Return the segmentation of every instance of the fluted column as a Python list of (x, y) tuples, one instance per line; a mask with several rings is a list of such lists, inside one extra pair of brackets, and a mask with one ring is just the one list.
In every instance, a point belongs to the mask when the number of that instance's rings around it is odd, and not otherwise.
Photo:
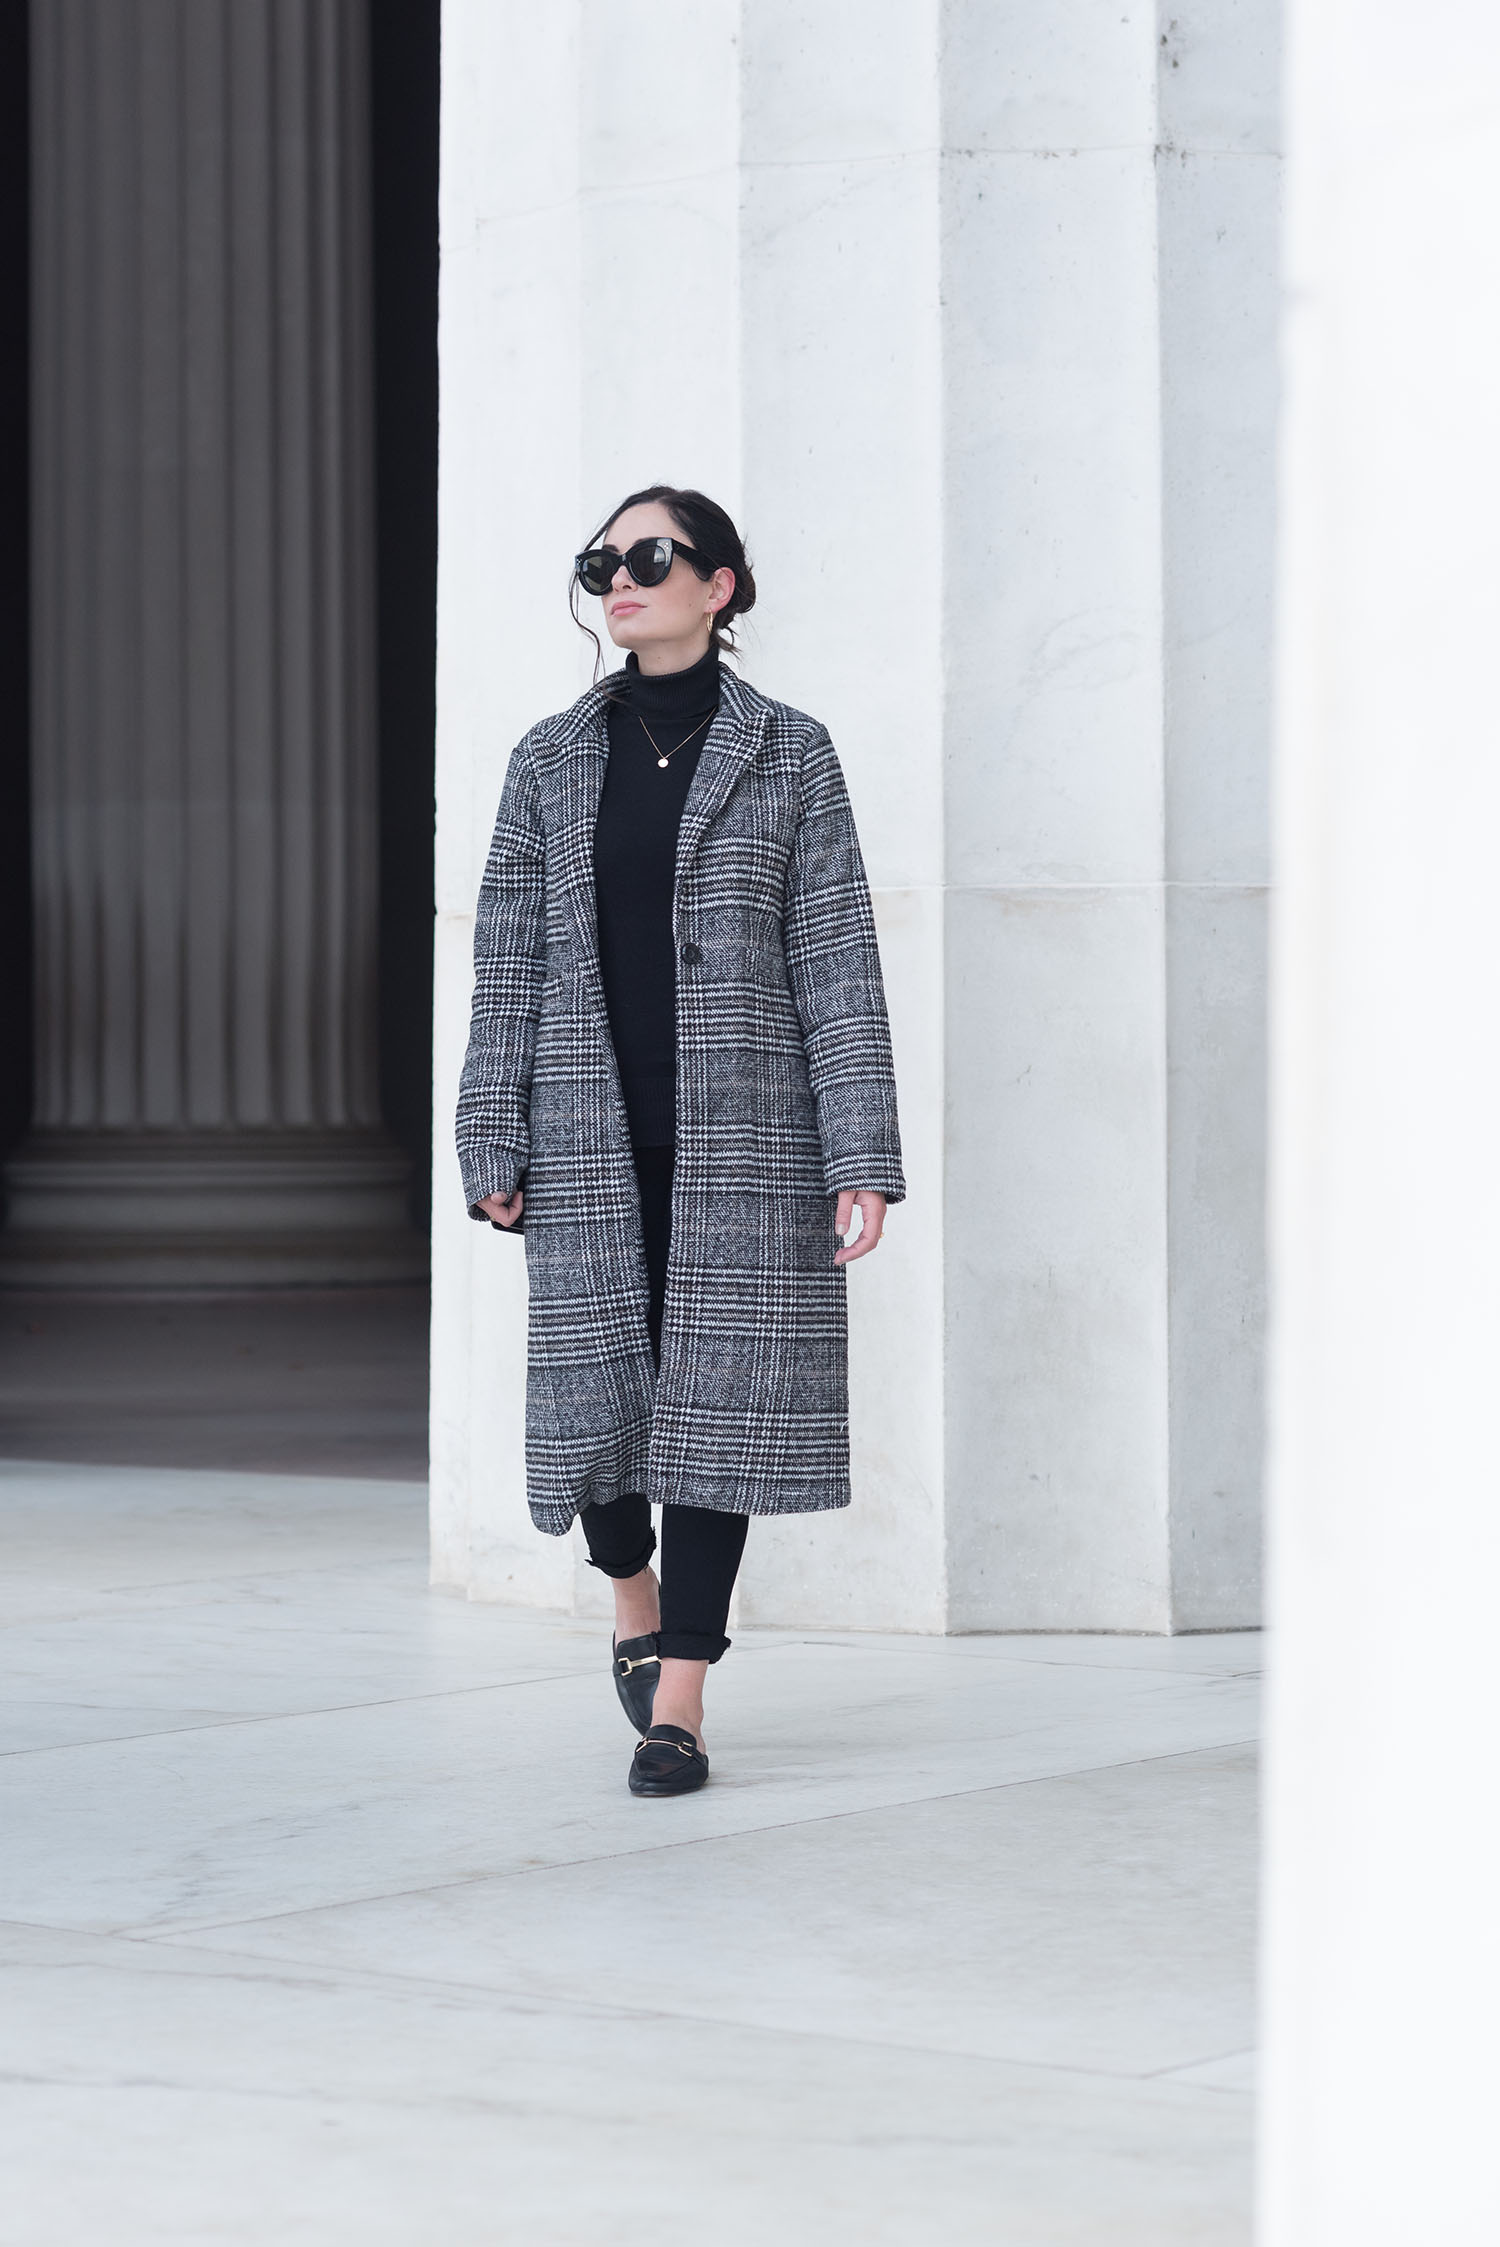
[(375, 1047), (376, 786), (365, 0), (34, 0), (34, 832), (38, 973), (37, 1107), (33, 1137), (10, 1168), (5, 1270), (11, 1282), (276, 1281), (397, 1275), (422, 1262), (403, 1215), (404, 1163), (379, 1129)]

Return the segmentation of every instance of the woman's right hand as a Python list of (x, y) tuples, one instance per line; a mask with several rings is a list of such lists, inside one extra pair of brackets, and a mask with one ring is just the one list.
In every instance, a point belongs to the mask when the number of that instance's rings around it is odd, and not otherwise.
[(518, 1188), (508, 1200), (495, 1194), (485, 1198), (478, 1205), (493, 1221), (504, 1227), (511, 1227), (519, 1220), (523, 1207), (523, 1190)]

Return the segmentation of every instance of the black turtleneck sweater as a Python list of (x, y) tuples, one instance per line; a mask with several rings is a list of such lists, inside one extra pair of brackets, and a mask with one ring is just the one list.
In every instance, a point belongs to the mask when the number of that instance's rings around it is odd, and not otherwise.
[[(714, 649), (686, 671), (652, 677), (641, 673), (635, 653), (628, 655), (623, 693), (608, 708), (609, 751), (593, 841), (599, 952), (604, 992), (633, 1144), (659, 1146), (674, 1142), (676, 1113), (675, 948), (672, 914), (677, 843), (683, 808), (719, 695), (718, 655)], [(657, 747), (670, 759), (664, 770), (658, 763)]]

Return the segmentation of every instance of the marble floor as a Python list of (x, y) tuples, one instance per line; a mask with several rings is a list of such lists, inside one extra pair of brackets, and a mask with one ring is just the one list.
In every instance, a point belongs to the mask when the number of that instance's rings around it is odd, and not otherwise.
[(6, 2247), (450, 2247), (782, 2243), (842, 2247), (1225, 2247), (1248, 2240), (1256, 1637), (955, 1639), (745, 1632), (714, 1679), (711, 1786), (682, 1802), (636, 1802), (623, 1787), (631, 1735), (613, 1698), (601, 1625), (456, 1601), (425, 1588), (421, 1485), (388, 1479), (14, 1462), (0, 1466), (6, 1685), (0, 1760), (0, 2068), (5, 2075), (0, 2236)]

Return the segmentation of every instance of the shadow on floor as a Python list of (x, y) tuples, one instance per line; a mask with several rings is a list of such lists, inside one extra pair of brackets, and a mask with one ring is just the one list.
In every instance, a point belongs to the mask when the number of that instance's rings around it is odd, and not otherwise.
[(427, 1472), (428, 1295), (424, 1287), (273, 1292), (198, 1300), (19, 1294), (0, 1297), (0, 1456), (19, 1459), (425, 1480)]

